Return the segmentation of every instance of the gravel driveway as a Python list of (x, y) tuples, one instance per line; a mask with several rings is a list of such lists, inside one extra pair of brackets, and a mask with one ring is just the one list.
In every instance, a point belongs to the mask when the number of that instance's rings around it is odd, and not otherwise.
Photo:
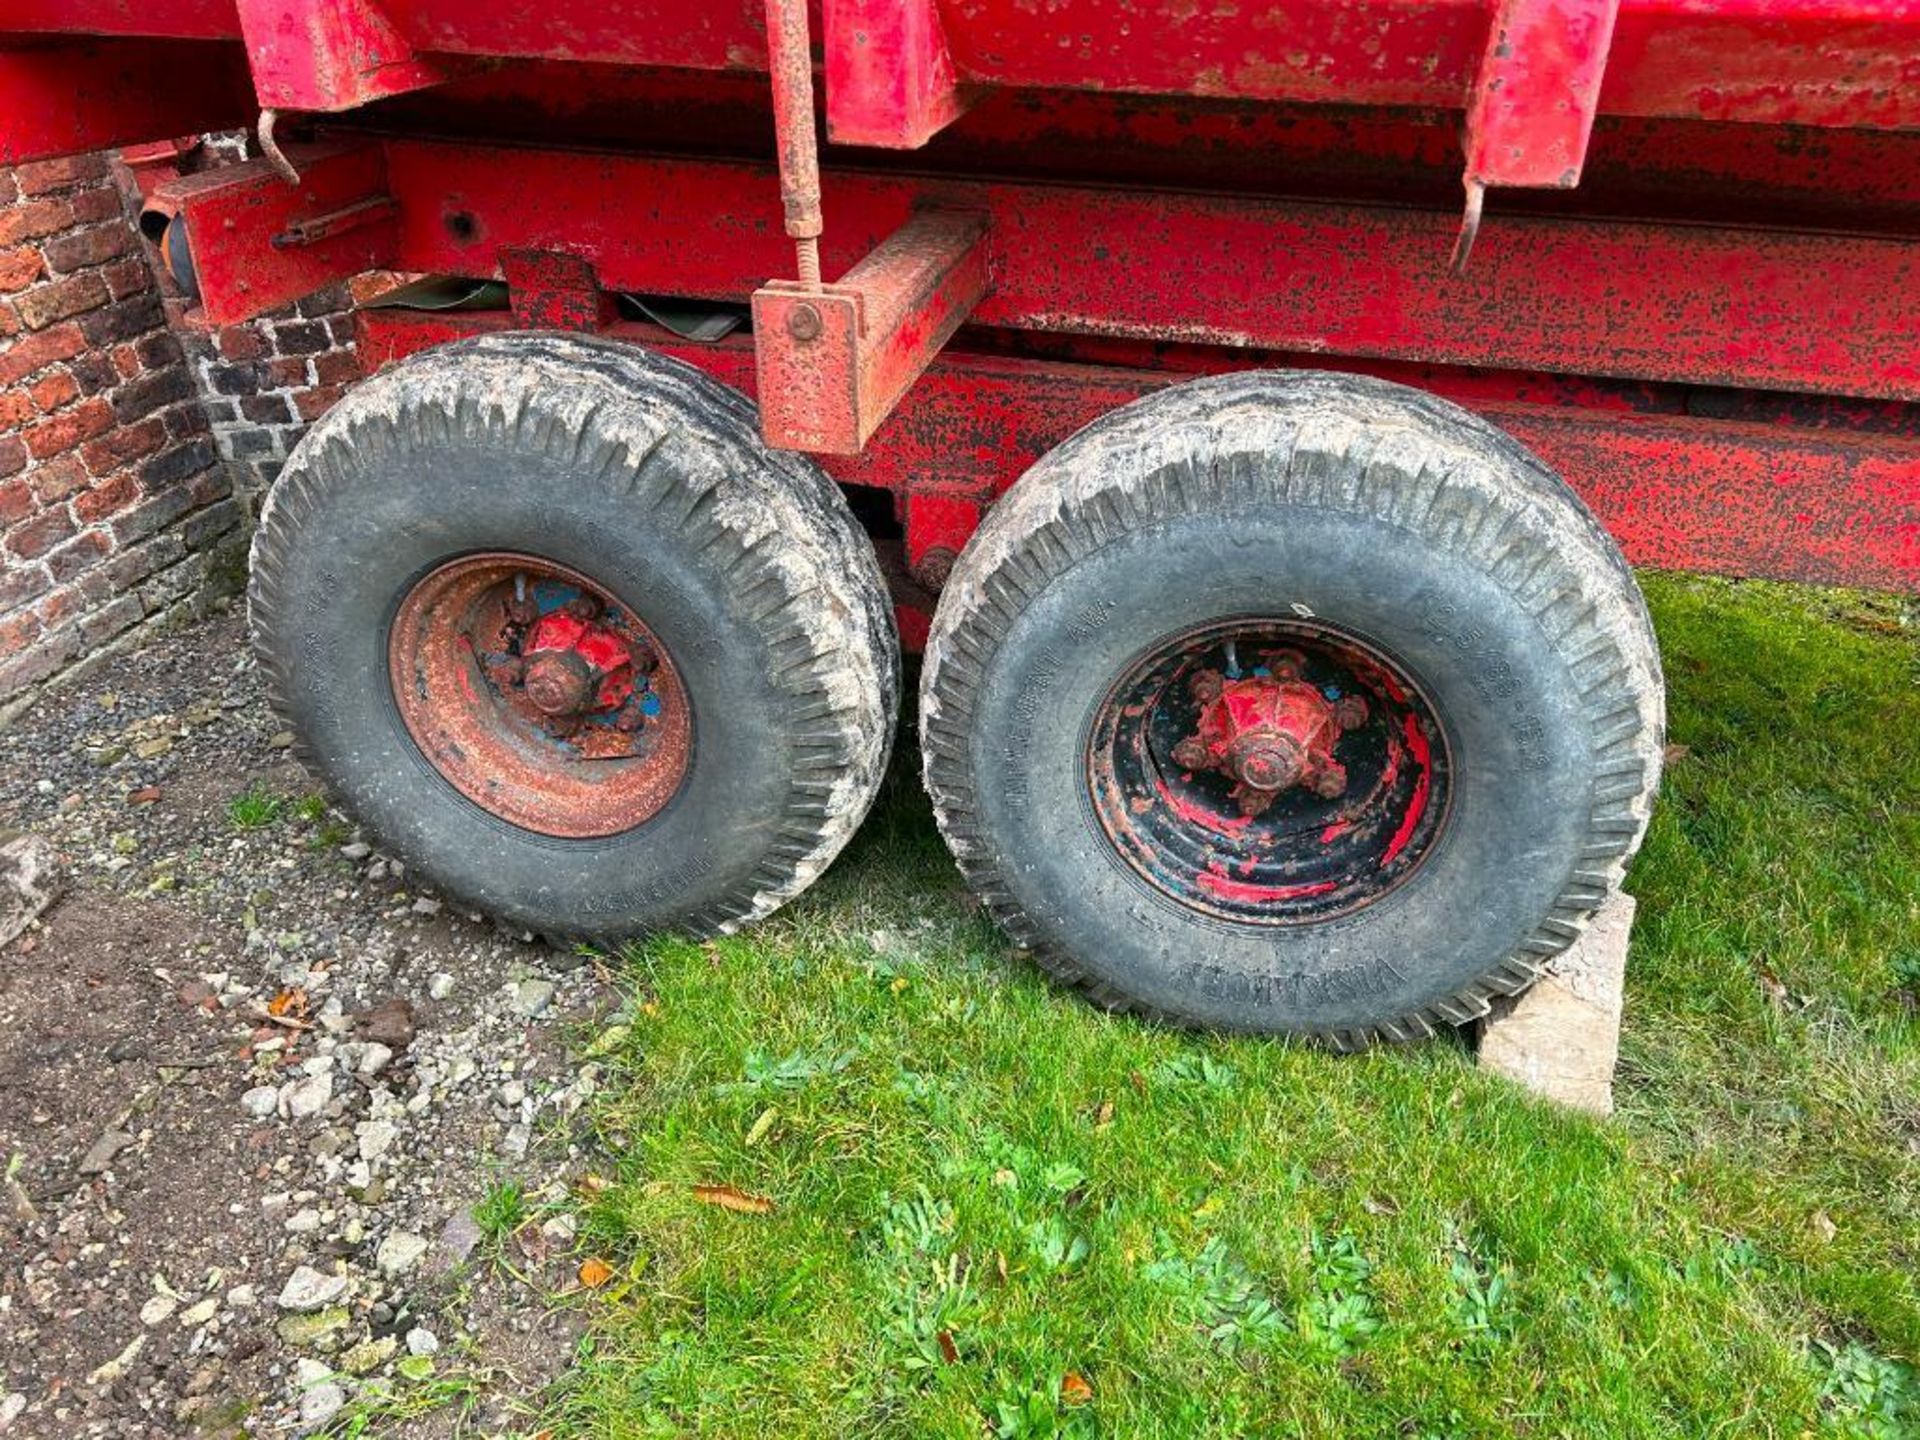
[[(216, 1437), (315, 1433), (388, 1392), (399, 1397), (370, 1433), (512, 1435), (534, 1427), (526, 1402), (564, 1368), (581, 1328), (571, 1197), (593, 1183), (591, 1154), (570, 1132), (595, 1071), (580, 1055), (619, 1000), (595, 968), (455, 911), (323, 807), (264, 702), (238, 613), (224, 613), (105, 666), (0, 734), (0, 830), (42, 838), (56, 851), (62, 894), (0, 957), (0, 1436)], [(489, 1191), (519, 1185), (525, 1220), (483, 1231), (471, 1210)]]

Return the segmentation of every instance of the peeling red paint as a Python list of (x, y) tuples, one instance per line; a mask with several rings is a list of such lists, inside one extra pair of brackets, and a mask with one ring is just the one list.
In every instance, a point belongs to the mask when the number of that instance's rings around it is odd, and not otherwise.
[(1212, 871), (1204, 871), (1198, 876), (1197, 884), (1219, 898), (1235, 900), (1249, 904), (1263, 904), (1307, 898), (1328, 893), (1338, 887), (1331, 881), (1295, 886), (1264, 886), (1245, 883)]
[(1419, 769), (1414, 793), (1402, 822), (1388, 845), (1381, 866), (1389, 865), (1403, 852), (1426, 810), (1430, 786), (1431, 760), (1429, 743), (1424, 731), (1415, 717), (1409, 714), (1405, 717), (1404, 730), (1407, 747)]

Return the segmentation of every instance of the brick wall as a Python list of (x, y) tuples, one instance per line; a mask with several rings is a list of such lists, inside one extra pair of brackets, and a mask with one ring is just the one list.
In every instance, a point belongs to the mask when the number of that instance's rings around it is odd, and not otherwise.
[[(135, 640), (148, 628), (191, 615), (242, 580), (247, 525), (262, 493), (305, 428), (357, 376), (344, 287), (274, 315), (206, 335), (182, 323), (184, 304), (155, 266), (135, 227), (140, 200), (130, 175), (115, 159), (100, 155), (0, 169), (0, 725), (101, 652)], [(235, 150), (208, 145), (187, 163), (218, 163)]]
[(360, 373), (353, 346), (350, 300), (345, 286), (335, 286), (281, 312), (206, 333), (182, 323), (183, 302), (170, 298), (168, 308), (184, 346), (219, 455), (226, 461), (251, 514), (307, 425), (325, 411)]

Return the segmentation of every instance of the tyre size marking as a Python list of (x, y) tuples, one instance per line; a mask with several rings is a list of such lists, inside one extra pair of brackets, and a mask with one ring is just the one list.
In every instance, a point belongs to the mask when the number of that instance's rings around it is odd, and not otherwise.
[(1506, 717), (1508, 729), (1520, 752), (1520, 765), (1523, 770), (1539, 772), (1551, 769), (1545, 724), (1524, 692), (1510, 660), (1486, 640), (1485, 632), (1476, 625), (1460, 623), (1459, 607), (1439, 599), (1430, 586), (1417, 593), (1409, 604), (1422, 634), (1454, 651), (1470, 682), (1483, 698), (1496, 703)]
[(714, 864), (709, 855), (697, 854), (687, 858), (652, 884), (622, 893), (612, 892), (586, 895), (573, 902), (573, 909), (588, 915), (616, 913), (644, 906), (656, 905), (674, 897), (713, 870)]
[[(1029, 682), (1014, 702), (1009, 734), (1001, 754), (1001, 772), (1005, 802), (1012, 816), (1024, 817), (1030, 798), (1030, 749), (1034, 727), (1065, 658), (1061, 647), (1051, 644), (1040, 654)], [(1068, 624), (1063, 638), (1068, 645), (1083, 643), (1105, 625), (1118, 603), (1111, 600), (1098, 600), (1087, 603)]]
[(1366, 999), (1382, 994), (1408, 977), (1385, 957), (1315, 973), (1269, 974), (1240, 971), (1198, 961), (1187, 967), (1199, 992), (1209, 998), (1293, 1008)]

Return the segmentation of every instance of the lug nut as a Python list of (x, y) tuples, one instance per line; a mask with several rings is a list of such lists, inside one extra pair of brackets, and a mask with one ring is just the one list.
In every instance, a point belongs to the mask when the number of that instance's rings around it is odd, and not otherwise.
[(1314, 779), (1311, 789), (1322, 799), (1336, 799), (1346, 791), (1348, 778), (1345, 767), (1336, 762), (1329, 762)]
[(1171, 753), (1174, 763), (1184, 769), (1195, 770), (1208, 768), (1210, 758), (1207, 746), (1196, 737), (1189, 737), (1176, 744)]

